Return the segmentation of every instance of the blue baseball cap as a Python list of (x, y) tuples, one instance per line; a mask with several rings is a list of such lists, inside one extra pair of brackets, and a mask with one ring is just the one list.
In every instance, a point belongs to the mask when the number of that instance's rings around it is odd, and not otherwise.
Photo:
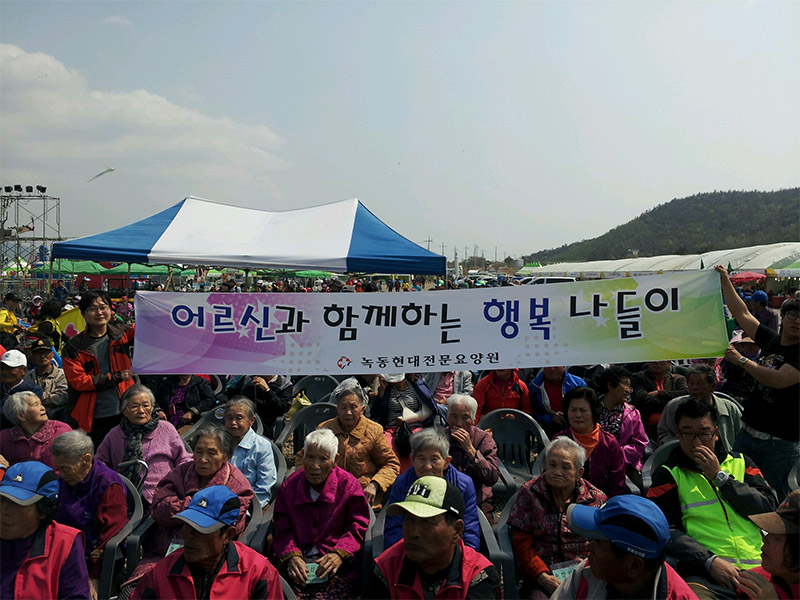
[(226, 486), (216, 485), (202, 489), (195, 494), (186, 509), (176, 514), (173, 518), (182, 520), (201, 533), (211, 533), (220, 529), (225, 526), (235, 526), (239, 516), (240, 504), (238, 496)]
[(580, 505), (570, 505), (567, 511), (568, 526), (575, 533), (587, 538), (608, 540), (618, 547), (630, 553), (643, 558), (653, 559), (661, 557), (664, 549), (670, 537), (668, 523), (662, 511), (651, 500), (635, 495), (622, 495), (611, 498), (602, 508)]
[(53, 469), (38, 461), (25, 461), (13, 465), (8, 468), (0, 486), (0, 496), (7, 498), (22, 506), (28, 506), (33, 504), (44, 497), (58, 500), (59, 484), (58, 479)]
[(751, 301), (755, 301), (766, 305), (769, 303), (769, 299), (768, 294), (761, 290), (757, 290), (750, 295), (747, 300)]

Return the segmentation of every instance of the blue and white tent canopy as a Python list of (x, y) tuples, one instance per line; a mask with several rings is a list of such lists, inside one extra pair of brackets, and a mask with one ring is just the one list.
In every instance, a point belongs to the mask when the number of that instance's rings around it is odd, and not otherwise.
[(53, 244), (53, 257), (130, 263), (173, 264), (249, 268), (281, 268), (295, 270), (321, 270), (342, 273), (366, 272), (378, 273), (445, 274), (446, 259), (419, 246), (396, 232), (375, 216), (357, 198), (309, 208), (280, 212), (271, 212), (224, 205), (189, 196), (181, 202), (153, 216), (111, 231)]

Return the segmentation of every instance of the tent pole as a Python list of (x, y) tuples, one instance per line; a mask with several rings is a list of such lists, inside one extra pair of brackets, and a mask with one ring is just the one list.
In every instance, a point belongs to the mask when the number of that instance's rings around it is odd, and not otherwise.
[(131, 264), (132, 263), (128, 262), (127, 277), (126, 289), (126, 293), (130, 298), (131, 292)]

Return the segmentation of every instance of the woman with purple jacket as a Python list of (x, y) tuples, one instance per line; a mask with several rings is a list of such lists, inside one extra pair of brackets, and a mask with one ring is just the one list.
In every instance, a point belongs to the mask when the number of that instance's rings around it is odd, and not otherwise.
[(368, 524), (370, 508), (359, 482), (354, 476), (336, 465), (339, 441), (330, 429), (317, 429), (305, 438), (303, 468), (288, 478), (280, 488), (275, 503), (274, 521), (275, 527), (273, 549), (283, 575), (286, 576), (298, 598), (342, 598), (355, 597), (355, 585), (360, 562), (357, 558), (361, 553)]
[[(149, 470), (141, 489), (141, 493), (147, 504), (151, 503), (158, 483), (178, 466), (192, 460), (192, 455), (187, 450), (179, 434), (173, 425), (154, 414), (155, 398), (149, 388), (139, 383), (127, 389), (121, 399), (122, 422), (108, 433), (97, 449), (97, 458), (115, 471), (120, 463), (135, 460), (142, 460), (148, 464)], [(124, 470), (123, 474), (137, 484), (135, 467)]]
[(625, 460), (626, 474), (641, 488), (641, 470), (643, 465), (642, 461), (645, 449), (649, 441), (639, 411), (628, 402), (632, 391), (631, 380), (631, 373), (622, 367), (612, 365), (598, 376), (598, 388), (604, 393), (600, 398), (598, 419), (600, 426), (617, 439), (621, 448)]

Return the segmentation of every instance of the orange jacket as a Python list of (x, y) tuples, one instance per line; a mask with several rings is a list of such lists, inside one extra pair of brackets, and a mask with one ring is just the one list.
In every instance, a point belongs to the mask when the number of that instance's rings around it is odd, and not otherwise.
[(120, 372), (131, 367), (130, 351), (133, 344), (135, 326), (116, 324), (108, 324), (107, 330), (110, 337), (109, 356), (110, 373), (101, 373), (98, 358), (90, 350), (93, 340), (85, 330), (65, 343), (62, 358), (64, 371), (74, 399), (71, 414), (80, 428), (87, 432), (91, 432), (97, 392), (116, 386), (120, 396), (136, 382), (132, 380), (122, 380)]

